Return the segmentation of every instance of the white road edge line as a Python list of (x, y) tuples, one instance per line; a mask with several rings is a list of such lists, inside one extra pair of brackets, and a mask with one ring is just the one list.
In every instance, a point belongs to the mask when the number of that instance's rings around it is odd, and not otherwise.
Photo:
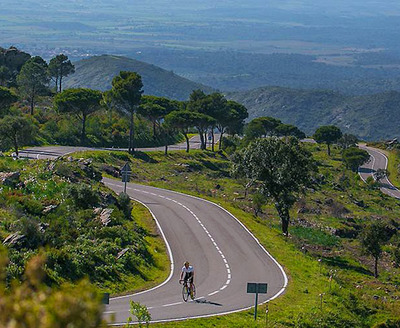
[[(171, 279), (173, 275), (174, 271), (174, 264), (173, 255), (171, 249), (171, 248), (159, 223), (155, 215), (154, 214), (147, 205), (140, 201), (132, 197), (129, 197), (133, 200), (139, 203), (148, 209), (156, 223), (157, 226), (165, 242), (167, 249), (170, 261), (170, 274), (166, 280), (160, 284), (150, 289), (140, 292), (128, 295), (118, 297), (110, 298), (110, 301), (115, 300), (127, 298), (143, 294), (149, 292), (150, 292), (163, 286), (168, 283)], [(121, 186), (115, 185), (113, 185), (119, 187)]]
[[(265, 248), (259, 241), (251, 231), (238, 219), (232, 214), (220, 205), (205, 199), (195, 196), (171, 190), (165, 189), (149, 186), (143, 185), (143, 186), (178, 194), (181, 195), (207, 202), (219, 208), (225, 212), (238, 222), (252, 237), (260, 247), (271, 259), (277, 266), (280, 270), (282, 274), (284, 279), (284, 283), (282, 288), (274, 295), (263, 302), (258, 304), (264, 304), (279, 297), (285, 290), (287, 286), (288, 282), (288, 278), (283, 268), (279, 263)], [(171, 319), (154, 320), (149, 323), (159, 323), (166, 322), (181, 321), (191, 319), (205, 318), (224, 315), (231, 314), (248, 310), (254, 307), (252, 306), (247, 307), (230, 311), (205, 315), (193, 316)], [(108, 324), (111, 326), (120, 326), (126, 324), (125, 321), (124, 323), (120, 323)]]

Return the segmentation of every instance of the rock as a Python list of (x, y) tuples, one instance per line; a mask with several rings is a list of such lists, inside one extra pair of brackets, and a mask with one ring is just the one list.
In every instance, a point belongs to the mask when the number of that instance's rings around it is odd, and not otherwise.
[(353, 203), (358, 206), (362, 208), (365, 208), (366, 206), (363, 200), (360, 201), (354, 200)]
[(1, 184), (6, 186), (15, 187), (15, 185), (19, 183), (20, 173), (21, 172), (3, 172), (5, 173), (0, 173), (0, 186)]
[(58, 205), (48, 205), (50, 206), (46, 206), (43, 210), (42, 212), (43, 214), (47, 214), (49, 213), (58, 207)]
[(104, 163), (101, 167), (101, 170), (105, 172), (105, 173), (117, 178), (120, 177), (120, 170), (112, 166), (105, 164)]
[(106, 206), (112, 205), (116, 205), (118, 202), (116, 198), (111, 193), (107, 193), (101, 192), (101, 196), (103, 201)]
[(109, 208), (102, 210), (102, 211), (99, 217), (100, 220), (103, 225), (104, 226), (108, 226), (111, 222), (111, 215), (114, 210), (112, 209), (108, 209)]
[(16, 232), (16, 233), (11, 234), (8, 236), (6, 238), (3, 242), (4, 246), (5, 245), (11, 246), (16, 245), (22, 242), (25, 238), (25, 236), (20, 234), (18, 233), (20, 232)]
[(93, 212), (95, 215), (99, 215), (102, 211), (104, 209), (100, 208), (95, 208), (93, 211)]
[(131, 248), (126, 248), (124, 249), (117, 254), (117, 259), (119, 259), (125, 255), (130, 249)]
[(49, 226), (49, 224), (47, 223), (40, 223), (39, 222), (38, 227), (39, 232), (44, 233)]

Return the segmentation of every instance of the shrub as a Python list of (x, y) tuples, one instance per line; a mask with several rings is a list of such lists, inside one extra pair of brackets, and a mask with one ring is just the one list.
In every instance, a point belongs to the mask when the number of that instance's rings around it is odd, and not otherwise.
[(86, 184), (82, 184), (76, 185), (74, 184), (69, 187), (67, 196), (72, 199), (76, 207), (86, 209), (92, 207), (93, 207), (98, 204), (100, 200), (98, 195), (97, 194), (92, 188), (92, 187)]

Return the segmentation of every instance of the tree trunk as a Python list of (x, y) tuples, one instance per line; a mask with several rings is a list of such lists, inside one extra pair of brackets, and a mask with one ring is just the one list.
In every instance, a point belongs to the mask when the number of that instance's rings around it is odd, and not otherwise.
[(85, 144), (86, 134), (86, 116), (87, 115), (83, 114), (82, 119), (82, 126), (81, 139), (81, 143), (84, 147)]
[(62, 90), (62, 79), (63, 75), (62, 62), (60, 68), (59, 84), (59, 91), (61, 94)]
[(129, 143), (129, 150), (128, 148), (129, 153), (133, 154), (135, 150), (134, 149), (133, 141), (134, 133), (134, 112), (135, 111), (131, 110), (130, 122), (130, 126)]
[(204, 133), (204, 146), (203, 150), (206, 150), (207, 148), (207, 141), (208, 143), (207, 135), (207, 129)]
[(19, 157), (19, 153), (18, 140), (17, 135), (14, 135), (14, 147), (17, 158)]
[(375, 257), (374, 270), (374, 277), (377, 278), (378, 278), (378, 257)]
[(286, 207), (282, 206), (277, 203), (276, 202), (275, 206), (278, 212), (278, 214), (281, 219), (282, 227), (282, 231), (285, 236), (288, 237), (289, 234), (288, 231), (290, 219), (289, 209)]
[(331, 155), (330, 144), (331, 143), (327, 143), (328, 152), (328, 156), (330, 156)]
[(214, 153), (214, 146), (215, 142), (214, 129), (211, 130), (212, 136), (212, 150)]
[(201, 147), (200, 147), (202, 150), (205, 149), (205, 145), (203, 131), (201, 130), (199, 130), (200, 139), (201, 143)]
[(189, 153), (190, 143), (189, 144), (189, 139), (187, 133), (184, 133), (184, 134), (186, 141), (186, 152)]
[(165, 144), (165, 152), (164, 153), (166, 157), (168, 154), (168, 144)]
[(34, 97), (32, 94), (30, 101), (30, 115), (34, 115)]
[(222, 140), (224, 131), (222, 130), (220, 130), (220, 135), (219, 146), (219, 150), (222, 150)]
[(153, 121), (153, 138), (155, 141), (156, 137), (156, 123), (157, 122)]

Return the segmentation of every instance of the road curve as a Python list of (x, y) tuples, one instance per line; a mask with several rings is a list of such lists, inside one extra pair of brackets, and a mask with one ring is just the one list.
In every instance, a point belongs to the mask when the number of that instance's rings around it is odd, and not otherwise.
[[(371, 176), (374, 177), (373, 173), (380, 169), (387, 169), (388, 163), (388, 158), (381, 150), (363, 145), (359, 145), (359, 148), (366, 150), (371, 156), (371, 160), (359, 168), (359, 174), (363, 181), (366, 182), (366, 179)], [(395, 187), (390, 181), (387, 177), (380, 181), (381, 185), (381, 191), (386, 194), (395, 198), (400, 199), (400, 190)]]
[[(99, 148), (87, 147), (65, 146), (44, 146), (42, 147), (31, 147), (19, 151), (19, 155), (21, 158), (38, 159), (55, 159), (61, 156), (64, 156), (74, 152), (85, 151), (107, 150), (112, 151), (129, 151), (125, 148)], [(195, 135), (189, 140), (190, 145), (190, 149), (200, 149), (201, 145), (199, 135)], [(168, 146), (168, 150), (186, 150), (186, 142), (176, 144)], [(162, 147), (144, 148), (136, 148), (137, 151), (149, 152), (152, 151), (164, 151), (165, 147), (163, 145)], [(219, 138), (219, 134), (215, 134), (215, 144), (217, 145)]]
[[(168, 279), (158, 287), (142, 293), (111, 299), (105, 313), (108, 319), (114, 314), (116, 325), (124, 323), (129, 315), (129, 301), (132, 300), (146, 305), (151, 313), (153, 322), (171, 321), (225, 314), (249, 308), (254, 305), (254, 295), (246, 293), (246, 282), (268, 282), (268, 294), (260, 296), (259, 303), (263, 303), (282, 294), (287, 286), (287, 278), (282, 268), (267, 252), (244, 226), (228, 212), (216, 204), (194, 197), (162, 189), (129, 183), (127, 190), (128, 194), (148, 207), (157, 220), (171, 253), (171, 273)], [(195, 266), (197, 295), (196, 300), (186, 303), (182, 302), (181, 287), (178, 283), (180, 271), (184, 260), (188, 260)], [(120, 181), (104, 178), (104, 183), (119, 194), (123, 189), (123, 185)]]
[[(261, 282), (268, 283), (268, 293), (259, 296), (259, 304), (280, 296), (285, 290), (288, 281), (284, 270), (247, 229), (232, 215), (220, 206), (203, 199), (163, 189), (129, 183), (127, 191), (131, 198), (136, 200), (148, 207), (157, 223), (169, 251), (171, 263), (171, 271), (167, 280), (160, 285), (147, 291), (121, 297), (112, 298), (104, 313), (105, 317), (111, 325), (120, 325), (126, 323), (129, 314), (129, 301), (133, 300), (147, 306), (152, 316), (152, 322), (172, 321), (226, 314), (247, 309), (254, 305), (254, 295), (246, 293), (246, 282)], [(195, 266), (197, 294), (195, 301), (183, 303), (181, 293), (181, 286), (178, 282), (181, 266), (186, 259)], [(54, 158), (85, 149), (80, 147), (54, 147), (43, 149), (32, 148), (25, 151), (31, 158)], [(103, 182), (117, 193), (123, 192), (123, 182), (104, 177)]]

